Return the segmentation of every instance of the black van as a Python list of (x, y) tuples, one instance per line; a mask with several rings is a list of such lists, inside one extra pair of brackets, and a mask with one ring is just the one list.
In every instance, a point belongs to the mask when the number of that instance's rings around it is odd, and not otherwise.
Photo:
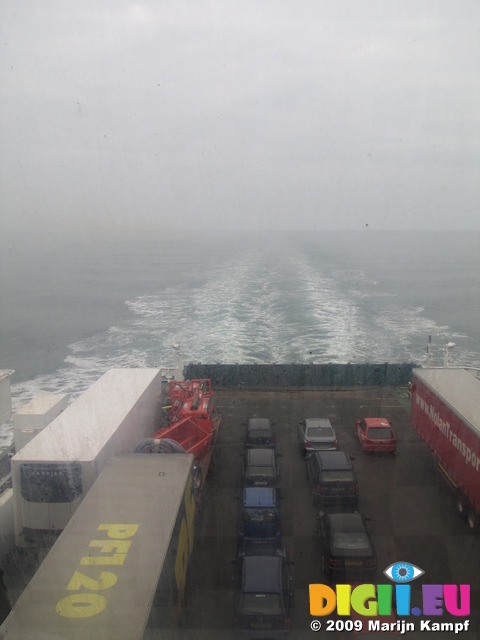
[(359, 498), (358, 480), (349, 457), (344, 451), (336, 450), (315, 451), (306, 457), (306, 470), (308, 479), (312, 487), (313, 502), (320, 505), (330, 511), (339, 508), (343, 509), (347, 508), (353, 510), (357, 507)]

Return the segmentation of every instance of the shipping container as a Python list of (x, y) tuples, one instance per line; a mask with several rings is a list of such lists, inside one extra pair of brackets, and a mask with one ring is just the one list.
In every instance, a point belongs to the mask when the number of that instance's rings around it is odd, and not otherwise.
[(134, 453), (112, 457), (55, 543), (0, 628), (0, 637), (10, 640), (37, 640), (41, 638), (66, 638), (73, 640), (132, 640), (174, 636), (181, 608), (195, 532), (195, 499), (193, 481), (193, 456), (189, 454), (154, 454)]
[(113, 369), (108, 371), (29, 442), (12, 458), (12, 483), (14, 496), (15, 536), (17, 546), (33, 545), (47, 532), (58, 533), (63, 529), (112, 454), (131, 452), (139, 440), (153, 434), (160, 425), (162, 373), (160, 369), (141, 368), (137, 369)]
[(478, 530), (480, 522), (480, 381), (471, 370), (445, 368), (443, 369), (413, 369), (411, 411), (412, 426), (429, 446), (435, 456), (440, 473), (454, 493), (458, 511), (466, 518), (471, 530)]

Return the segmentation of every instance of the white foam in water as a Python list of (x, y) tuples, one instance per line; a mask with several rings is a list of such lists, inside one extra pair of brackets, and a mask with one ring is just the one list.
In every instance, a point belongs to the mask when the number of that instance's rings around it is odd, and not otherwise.
[[(70, 345), (64, 367), (51, 374), (38, 376), (26, 382), (12, 385), (12, 401), (14, 410), (40, 392), (65, 393), (72, 399), (81, 393), (111, 367), (171, 367), (177, 364), (173, 343), (180, 343), (182, 362), (229, 363), (353, 362), (407, 362), (426, 363), (427, 336), (434, 336), (434, 354), (431, 365), (443, 364), (442, 344), (452, 339), (458, 346), (448, 354), (451, 365), (480, 366), (479, 345), (469, 337), (437, 323), (426, 315), (422, 305), (405, 305), (395, 291), (381, 290), (376, 279), (347, 266), (343, 269), (336, 264), (331, 268), (305, 253), (291, 251), (272, 255), (262, 247), (200, 265), (195, 286), (188, 282), (170, 286), (155, 294), (142, 295), (125, 302), (127, 315), (107, 330)], [(2, 436), (8, 440), (11, 436), (11, 428), (7, 427)]]

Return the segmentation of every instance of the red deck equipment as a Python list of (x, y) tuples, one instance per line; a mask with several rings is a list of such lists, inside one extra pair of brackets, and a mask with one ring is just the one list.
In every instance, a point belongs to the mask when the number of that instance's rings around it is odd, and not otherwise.
[(191, 453), (199, 463), (211, 451), (221, 418), (213, 413), (213, 393), (210, 379), (194, 380), (180, 381), (174, 380), (169, 383), (168, 397), (171, 403), (168, 407), (168, 426), (159, 429), (154, 435), (154, 439), (165, 439), (172, 440), (180, 445), (186, 453)]
[(169, 382), (168, 398), (169, 404), (163, 408), (168, 410), (168, 424), (154, 432), (153, 437), (141, 441), (136, 448), (136, 452), (188, 453), (194, 455), (196, 468), (195, 475), (195, 484), (198, 489), (202, 488), (211, 465), (216, 436), (221, 423), (221, 416), (215, 413), (213, 407), (213, 393), (210, 379), (199, 379), (185, 381), (173, 380)]

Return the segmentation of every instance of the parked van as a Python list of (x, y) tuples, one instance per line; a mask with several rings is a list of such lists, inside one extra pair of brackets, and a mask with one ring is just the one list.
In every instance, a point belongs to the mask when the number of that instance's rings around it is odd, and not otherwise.
[(347, 508), (353, 510), (358, 506), (359, 493), (357, 477), (348, 454), (339, 450), (315, 451), (306, 457), (306, 468), (307, 476), (312, 488), (313, 502), (322, 506), (328, 511)]

